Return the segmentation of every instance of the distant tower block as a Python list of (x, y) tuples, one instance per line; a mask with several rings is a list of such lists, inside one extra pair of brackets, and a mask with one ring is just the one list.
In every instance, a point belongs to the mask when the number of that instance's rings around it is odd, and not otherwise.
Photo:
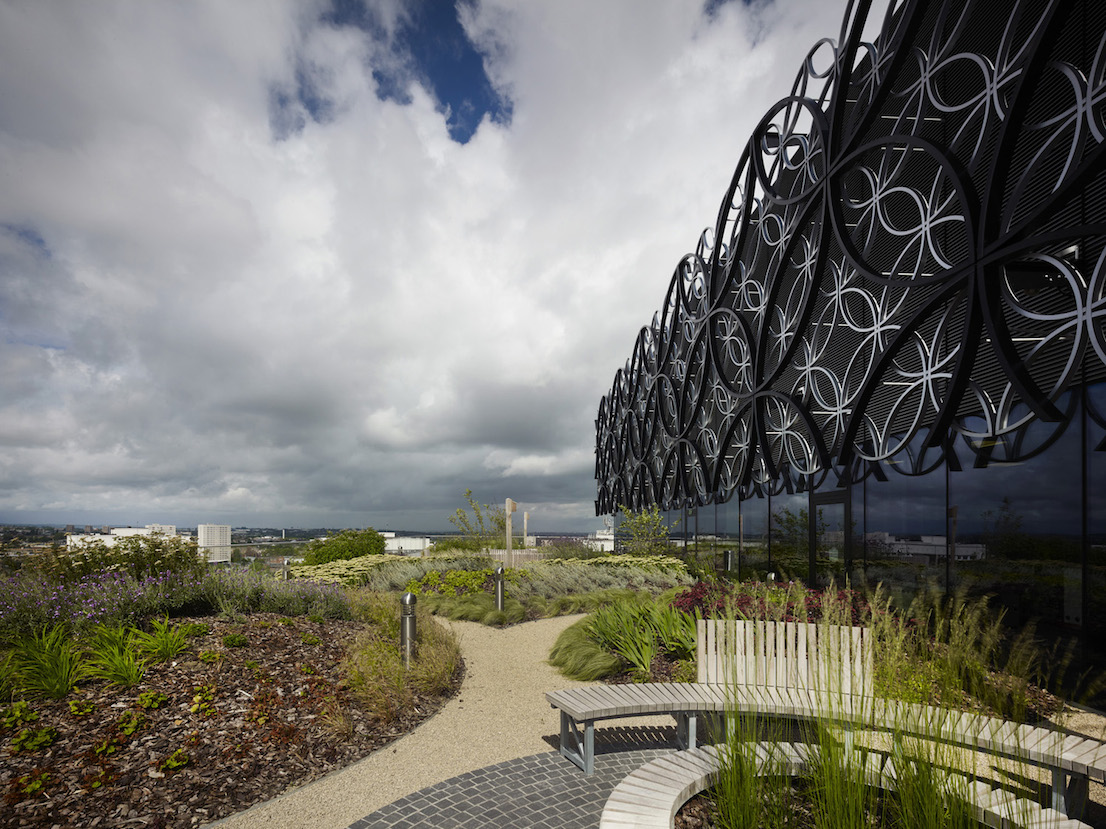
[(205, 557), (208, 563), (225, 563), (231, 561), (231, 527), (227, 525), (201, 524), (197, 528), (197, 541), (199, 550)]

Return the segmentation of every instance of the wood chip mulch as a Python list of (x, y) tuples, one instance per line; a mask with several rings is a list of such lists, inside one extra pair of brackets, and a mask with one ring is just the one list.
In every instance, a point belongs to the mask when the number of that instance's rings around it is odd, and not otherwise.
[[(234, 620), (212, 617), (173, 620), (207, 624), (210, 633), (190, 640), (190, 648), (170, 663), (152, 664), (139, 684), (129, 689), (99, 681), (84, 684), (66, 699), (29, 701), (37, 720), (0, 726), (0, 827), (190, 827), (224, 817), (354, 762), (406, 733), (435, 712), (459, 688), (464, 668), (459, 668), (450, 693), (438, 698), (417, 698), (414, 706), (393, 722), (376, 722), (362, 709), (343, 682), (340, 667), (361, 623), (259, 614)], [(57, 740), (45, 748), (18, 751), (17, 738), (22, 730), (57, 729)], [(222, 640), (228, 634), (241, 634), (248, 644), (228, 647)], [(0, 712), (11, 710), (5, 701)]]

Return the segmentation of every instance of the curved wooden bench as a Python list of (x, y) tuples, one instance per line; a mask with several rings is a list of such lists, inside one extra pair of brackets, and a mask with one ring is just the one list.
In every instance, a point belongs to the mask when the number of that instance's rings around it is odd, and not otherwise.
[(1052, 770), (1053, 808), (1065, 814), (1080, 814), (1086, 798), (1088, 780), (1106, 783), (1106, 743), (1055, 730), (1013, 723), (1004, 720), (935, 707), (862, 696), (847, 696), (777, 688), (731, 687), (693, 683), (664, 683), (656, 684), (592, 686), (546, 693), (546, 700), (561, 713), (561, 753), (590, 775), (594, 768), (594, 726), (597, 721), (616, 718), (667, 714), (676, 718), (678, 747), (693, 750), (699, 714), (748, 714), (816, 723), (820, 721), (850, 729), (878, 730), (903, 737), (927, 738)]
[[(606, 803), (600, 821), (600, 829), (672, 829), (676, 813), (687, 800), (714, 784), (719, 770), (718, 747), (706, 746), (664, 756), (644, 765), (627, 775), (613, 790)], [(986, 782), (964, 779), (962, 788), (976, 820), (993, 827), (1047, 827), (1051, 829), (1092, 829), (1089, 825), (1067, 817), (1057, 810), (1043, 807), (1035, 801), (1018, 797), (1004, 790), (991, 788)], [(756, 770), (763, 774), (766, 768), (792, 776), (800, 775), (818, 748), (805, 744), (763, 742), (756, 745)], [(892, 789), (896, 781), (893, 766), (884, 755), (873, 752), (867, 755), (866, 778), (870, 784)]]
[(594, 768), (594, 725), (597, 720), (667, 713), (676, 719), (678, 748), (694, 749), (699, 714), (752, 713), (774, 718), (831, 723), (849, 729), (875, 729), (905, 736), (929, 738), (1052, 769), (1053, 807), (1066, 814), (1080, 814), (1086, 799), (1088, 779), (1106, 783), (1106, 743), (1073, 735), (930, 706), (915, 705), (874, 697), (872, 641), (865, 628), (820, 624), (734, 620), (697, 620), (697, 682), (587, 687), (545, 694), (551, 706), (560, 710), (561, 753), (590, 775)]

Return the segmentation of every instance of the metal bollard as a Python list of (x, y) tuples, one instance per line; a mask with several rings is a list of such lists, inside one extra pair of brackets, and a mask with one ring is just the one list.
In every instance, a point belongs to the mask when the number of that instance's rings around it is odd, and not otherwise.
[(731, 573), (735, 570), (734, 561), (734, 551), (731, 549), (726, 549), (723, 553), (723, 568), (727, 573)]
[(417, 601), (417, 596), (410, 592), (405, 592), (401, 598), (400, 641), (400, 649), (405, 669), (409, 668), (416, 651), (416, 623), (415, 608)]
[(768, 572), (766, 580), (769, 583), (775, 583), (777, 576), (775, 572)]
[(503, 611), (504, 607), (505, 591), (505, 568), (501, 566), (495, 570), (495, 607), (497, 611)]

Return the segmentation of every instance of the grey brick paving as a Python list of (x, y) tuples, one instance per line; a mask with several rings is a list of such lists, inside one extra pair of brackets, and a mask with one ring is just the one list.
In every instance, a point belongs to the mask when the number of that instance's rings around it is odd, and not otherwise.
[(596, 754), (595, 774), (588, 777), (557, 752), (549, 752), (505, 762), (460, 775), (402, 798), (352, 824), (348, 829), (596, 829), (606, 800), (615, 785), (634, 769), (673, 750), (669, 748), (649, 748)]

